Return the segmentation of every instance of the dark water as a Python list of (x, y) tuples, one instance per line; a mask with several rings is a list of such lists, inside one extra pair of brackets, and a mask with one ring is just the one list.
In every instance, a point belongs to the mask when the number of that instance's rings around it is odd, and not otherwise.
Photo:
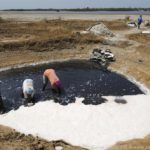
[(98, 15), (122, 15), (120, 14), (125, 15), (140, 15), (138, 14), (145, 15), (150, 15), (150, 11), (59, 11), (61, 12), (53, 11), (8, 11), (6, 12), (11, 12), (11, 14), (21, 14), (19, 13), (26, 14), (37, 14), (37, 15), (41, 14), (39, 15), (44, 14), (51, 14), (49, 15), (53, 14), (58, 15), (56, 14), (60, 15), (59, 14), (61, 15), (66, 14), (82, 14), (80, 15), (84, 14), (91, 15), (89, 14)]
[(68, 12), (64, 12), (66, 11), (62, 12), (62, 10), (60, 13), (64, 14), (62, 13), (66, 14), (64, 13), (75, 14), (95, 14), (99, 15), (97, 14), (102, 15), (122, 15), (120, 14), (125, 15), (140, 15), (138, 14), (145, 15), (149, 15), (150, 13), (150, 11), (87, 11), (83, 12), (79, 11), (75, 12), (75, 11), (70, 12), (72, 11)]
[(22, 87), (22, 84), (25, 79), (29, 78), (33, 79), (36, 92), (35, 97), (36, 102), (40, 101), (44, 101), (50, 98), (53, 98), (50, 85), (47, 86), (45, 91), (42, 93), (42, 77), (43, 71), (47, 68), (54, 68), (62, 83), (63, 91), (61, 96), (59, 99), (59, 103), (63, 105), (67, 105), (69, 103), (75, 102), (75, 97), (83, 97), (86, 99), (82, 102), (85, 104), (92, 104), (96, 105), (101, 103), (105, 101), (105, 99), (102, 99), (101, 96), (106, 95), (122, 96), (123, 95), (132, 95), (139, 94), (143, 93), (137, 86), (132, 83), (122, 76), (112, 72), (102, 70), (96, 67), (93, 63), (84, 61), (73, 61), (71, 62), (55, 63), (47, 64), (47, 65), (17, 69), (5, 72), (0, 72), (0, 80), (2, 81), (1, 86), (1, 92), (4, 99), (4, 104), (7, 111), (12, 109), (16, 109), (20, 106), (23, 105), (23, 101), (20, 95), (20, 91), (18, 87)]

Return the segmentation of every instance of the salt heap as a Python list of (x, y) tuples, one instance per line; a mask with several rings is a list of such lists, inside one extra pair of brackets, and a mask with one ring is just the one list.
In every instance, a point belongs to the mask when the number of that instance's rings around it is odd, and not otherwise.
[(109, 101), (100, 105), (84, 105), (82, 102), (83, 98), (77, 98), (76, 102), (66, 106), (66, 107), (53, 102), (52, 100), (43, 102), (37, 102), (34, 106), (30, 107), (26, 107), (22, 106), (17, 110), (12, 110), (6, 114), (0, 115), (0, 124), (8, 126), (13, 128), (23, 133), (28, 134), (33, 134), (34, 136), (38, 136), (48, 140), (58, 140), (62, 139), (74, 145), (78, 145), (92, 150), (104, 150), (119, 141), (124, 141), (130, 139), (137, 138), (141, 138), (145, 136), (150, 133), (150, 116), (149, 118), (150, 110), (150, 95), (136, 95), (132, 96), (126, 96), (120, 97), (120, 100), (125, 100), (126, 103), (119, 103), (115, 101), (116, 97), (110, 96), (103, 97)]
[(114, 36), (114, 35), (103, 23), (99, 23), (101, 24), (98, 24), (94, 26), (93, 26), (87, 30), (97, 35), (101, 35)]

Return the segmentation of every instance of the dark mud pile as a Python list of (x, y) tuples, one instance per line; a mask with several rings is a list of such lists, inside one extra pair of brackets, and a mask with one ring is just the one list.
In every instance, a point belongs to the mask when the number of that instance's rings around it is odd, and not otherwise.
[(0, 72), (1, 88), (1, 94), (3, 98), (4, 104), (6, 111), (13, 110), (11, 109), (16, 109), (23, 104), (23, 100), (21, 97), (21, 93), (20, 89), (24, 80), (25, 79), (29, 78), (33, 79), (36, 92), (35, 95), (35, 100), (36, 102), (40, 101), (44, 101), (49, 99), (53, 99), (53, 93), (52, 95), (50, 84), (46, 87), (46, 89), (43, 93), (42, 88), (42, 75), (45, 69), (50, 68), (54, 68), (62, 83), (63, 91), (57, 102), (62, 105), (66, 105), (75, 102), (75, 97), (84, 97), (83, 104), (91, 104), (95, 105), (100, 104), (107, 101), (100, 96), (112, 95), (114, 96), (131, 95), (142, 94), (143, 92), (135, 85), (122, 76), (110, 71), (99, 68), (94, 64), (90, 62), (84, 61), (73, 61), (69, 62), (53, 63), (31, 67), (26, 67), (19, 69), (10, 70), (5, 72)]

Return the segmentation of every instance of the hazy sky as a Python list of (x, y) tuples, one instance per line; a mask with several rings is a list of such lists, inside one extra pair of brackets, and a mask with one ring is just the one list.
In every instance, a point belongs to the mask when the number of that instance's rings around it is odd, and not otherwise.
[(98, 8), (99, 7), (150, 7), (150, 0), (0, 0), (0, 9), (20, 8), (55, 8), (77, 8), (94, 7)]

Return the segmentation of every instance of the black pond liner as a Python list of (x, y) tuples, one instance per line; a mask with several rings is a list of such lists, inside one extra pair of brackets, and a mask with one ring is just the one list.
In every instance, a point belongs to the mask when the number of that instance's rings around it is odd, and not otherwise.
[(121, 75), (117, 74), (113, 72), (107, 71), (101, 69), (96, 66), (92, 62), (86, 61), (79, 61), (72, 61), (52, 63), (42, 65), (13, 69), (0, 73), (0, 80), (2, 81), (1, 86), (1, 91), (5, 107), (7, 111), (18, 108), (19, 106), (23, 105), (23, 101), (21, 97), (21, 93), (19, 89), (22, 85), (24, 79), (31, 78), (34, 82), (35, 91), (36, 89), (35, 98), (36, 102), (40, 101), (44, 101), (48, 99), (53, 99), (53, 93), (52, 95), (50, 84), (46, 87), (46, 91), (42, 92), (42, 75), (45, 69), (50, 68), (54, 68), (61, 81), (63, 89), (62, 95), (60, 97), (58, 102), (63, 105), (67, 105), (67, 104), (75, 102), (75, 97), (84, 97), (83, 104), (89, 104), (98, 105), (106, 101), (100, 96), (106, 96), (110, 95), (117, 96), (130, 95), (143, 94), (143, 92), (134, 84)]

